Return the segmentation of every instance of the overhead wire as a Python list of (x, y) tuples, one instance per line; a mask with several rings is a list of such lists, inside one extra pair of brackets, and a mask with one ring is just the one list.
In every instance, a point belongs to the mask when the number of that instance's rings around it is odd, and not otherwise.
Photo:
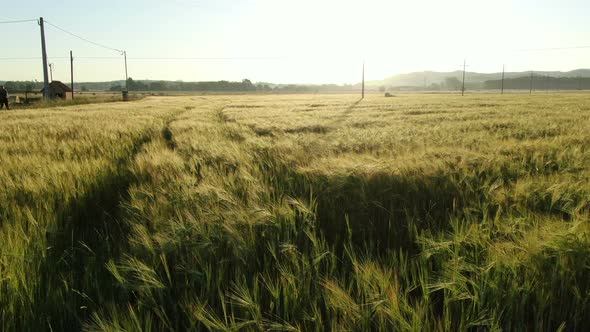
[[(53, 27), (63, 32), (86, 42), (102, 48), (122, 53), (125, 51), (123, 50), (105, 45), (88, 39), (67, 30), (45, 19), (44, 22)], [(159, 57), (157, 58), (133, 58), (136, 59), (197, 59), (215, 60), (234, 59), (258, 59), (275, 58), (273, 57), (226, 57), (197, 58), (189, 57), (175, 57), (171, 58), (163, 57)], [(522, 52), (533, 51), (545, 51), (556, 50), (579, 49), (583, 49), (590, 48), (590, 45), (584, 45), (580, 46), (556, 47), (537, 48), (521, 49), (507, 50), (510, 51)], [(39, 19), (26, 19), (22, 20), (16, 20), (0, 21), (0, 24), (8, 24), (30, 22), (37, 22)]]
[(46, 20), (44, 22), (53, 27), (63, 32), (86, 42), (105, 49), (118, 52), (122, 55), (125, 51), (123, 50), (107, 46), (103, 44), (95, 42), (64, 29)]
[(280, 57), (277, 56), (273, 57), (131, 57), (128, 59), (139, 60), (272, 60), (283, 59), (286, 57)]
[[(129, 57), (128, 60), (215, 60), (279, 60), (289, 58), (282, 56), (266, 56), (244, 57), (193, 57), (190, 56), (186, 57)], [(44, 22), (48, 25), (60, 31), (85, 42), (104, 49), (117, 52), (123, 56), (126, 52), (120, 49), (108, 46), (104, 44), (96, 42), (69, 31), (49, 21), (45, 20)], [(584, 49), (590, 49), (590, 45), (582, 45), (580, 46), (555, 47), (520, 49), (507, 50), (510, 52), (531, 52), (552, 51), (561, 50)], [(120, 59), (119, 57), (107, 56), (78, 56), (77, 59), (102, 59), (106, 60), (111, 59)], [(39, 21), (36, 19), (26, 19), (24, 20), (16, 20), (0, 21), (0, 24), (12, 24)], [(38, 60), (42, 57), (5, 57), (0, 59), (1, 60)], [(48, 59), (69, 59), (69, 57), (51, 57)]]
[[(284, 57), (128, 57), (129, 60), (274, 60), (285, 59)], [(76, 59), (120, 59), (119, 57), (107, 56), (77, 56)], [(43, 59), (40, 57), (7, 57), (3, 58), (0, 58), (0, 60), (32, 60)], [(48, 57), (48, 59), (69, 59), (69, 57)]]
[(34, 60), (43, 59), (40, 57), (3, 57), (5, 58), (0, 58), (0, 60)]
[(577, 46), (563, 47), (559, 47), (539, 48), (523, 49), (513, 50), (516, 52), (521, 52), (546, 51), (559, 50), (578, 49), (586, 49), (590, 48), (590, 45), (585, 45), (583, 46)]
[(25, 20), (20, 20), (4, 21), (0, 21), (0, 24), (5, 24), (20, 23), (29, 22), (38, 21), (35, 19), (29, 19)]
[[(264, 56), (260, 57), (133, 57), (127, 58), (133, 60), (272, 60), (283, 59), (286, 57), (270, 56)], [(101, 48), (117, 52), (123, 55), (125, 51), (117, 48), (112, 47), (93, 41), (65, 29), (47, 20), (43, 21), (53, 27), (63, 32), (76, 38)], [(521, 49), (508, 50), (508, 51), (521, 52), (552, 51), (554, 50), (585, 49), (590, 48), (590, 45), (583, 45), (582, 46), (554, 47)], [(0, 21), (0, 24), (19, 23), (37, 21), (37, 19), (29, 19), (25, 20)], [(112, 58), (115, 59), (115, 57), (76, 57), (80, 59), (108, 59)], [(9, 60), (26, 59), (23, 58), (0, 58), (0, 60)], [(35, 58), (26, 58), (27, 59), (37, 59)]]
[[(129, 60), (276, 60), (284, 57), (268, 57), (263, 57), (130, 57)], [(108, 46), (91, 40), (69, 31), (47, 20), (44, 20), (45, 23), (63, 32), (76, 38), (101, 48), (117, 52), (122, 55), (126, 52), (120, 49)], [(77, 56), (76, 59), (119, 59), (115, 57), (90, 57)], [(29, 58), (0, 58), (0, 60), (34, 60), (40, 58), (31, 57)], [(53, 59), (65, 59), (68, 57), (50, 57)], [(9, 21), (13, 23), (18, 21)], [(30, 21), (37, 21), (35, 20), (27, 20)]]

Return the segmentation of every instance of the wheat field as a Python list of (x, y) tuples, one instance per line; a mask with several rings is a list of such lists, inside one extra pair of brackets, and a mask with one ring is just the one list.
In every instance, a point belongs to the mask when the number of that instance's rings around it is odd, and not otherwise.
[(452, 330), (581, 331), (590, 329), (590, 101), (585, 93), (531, 95), (399, 95), (391, 99), (371, 94), (364, 101), (353, 95), (270, 95), (150, 97), (137, 101), (0, 112), (0, 331), (173, 331), (196, 330), (227, 331), (448, 331)]

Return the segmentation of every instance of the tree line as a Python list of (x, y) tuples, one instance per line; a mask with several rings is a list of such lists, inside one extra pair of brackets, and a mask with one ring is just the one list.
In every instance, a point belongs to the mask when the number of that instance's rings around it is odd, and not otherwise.
[(113, 91), (121, 91), (126, 88), (130, 91), (246, 91), (256, 91), (258, 87), (249, 80), (245, 79), (240, 82), (223, 81), (213, 82), (188, 82), (178, 81), (174, 82), (164, 81), (154, 81), (146, 82), (135, 80), (132, 78), (128, 78), (126, 87), (119, 84), (114, 85), (108, 90)]
[[(530, 76), (526, 77), (513, 78), (504, 80), (504, 89), (523, 89), (527, 90), (531, 88), (531, 82), (533, 89), (544, 90), (585, 90), (590, 89), (590, 77), (554, 77), (537, 75), (533, 75), (532, 80)], [(500, 89), (502, 86), (502, 80), (498, 79), (499, 80), (489, 80), (484, 82), (484, 89)]]
[[(127, 87), (129, 91), (157, 92), (180, 91), (227, 92), (315, 92), (342, 91), (350, 91), (359, 87), (351, 85), (338, 85), (334, 84), (312, 85), (288, 84), (258, 83), (253, 83), (249, 78), (238, 82), (232, 81), (187, 82), (179, 81), (159, 81), (137, 80), (130, 78), (127, 81)], [(125, 81), (116, 81), (112, 82), (95, 82), (75, 83), (75, 91), (123, 91), (125, 88)], [(8, 91), (13, 93), (18, 92), (39, 92), (44, 86), (43, 82), (33, 81), (7, 81), (4, 84)]]
[(338, 85), (334, 84), (312, 85), (284, 84), (260, 83), (253, 84), (250, 79), (244, 79), (240, 82), (222, 80), (222, 81), (189, 82), (177, 81), (142, 81), (129, 78), (127, 81), (127, 87), (120, 84), (115, 84), (108, 89), (111, 91), (121, 91), (126, 88), (130, 91), (192, 91), (217, 92), (310, 92), (333, 91), (346, 91), (354, 89), (352, 85)]
[[(357, 90), (360, 88), (359, 84), (353, 85), (339, 85), (333, 84), (313, 85), (291, 84), (254, 83), (248, 79), (237, 82), (231, 81), (190, 82), (176, 81), (159, 81), (137, 80), (129, 78), (127, 82), (128, 91), (162, 92), (173, 91), (233, 92), (300, 92), (304, 93), (323, 92), (344, 92)], [(533, 89), (544, 90), (590, 90), (590, 77), (556, 77), (533, 75)], [(431, 83), (426, 86), (383, 86), (379, 87), (380, 92), (401, 90), (416, 91), (420, 90), (435, 91), (461, 91), (462, 81), (455, 77), (448, 77), (440, 83)], [(112, 82), (98, 82), (76, 83), (74, 88), (78, 91), (121, 91), (125, 89), (125, 81), (116, 81)], [(35, 81), (8, 81), (3, 83), (9, 92), (39, 92), (43, 87), (43, 82)], [(530, 75), (516, 78), (505, 78), (504, 83), (504, 89), (530, 89), (531, 82)], [(500, 89), (502, 84), (500, 79), (481, 82), (466, 82), (464, 87), (468, 90), (487, 90)]]
[(3, 84), (8, 91), (11, 92), (39, 92), (44, 86), (43, 82), (33, 81), (8, 81)]
[[(533, 75), (532, 82), (532, 90), (590, 90), (590, 77), (555, 77), (539, 75)], [(384, 86), (379, 87), (380, 92), (392, 91), (460, 91), (463, 84), (461, 80), (455, 77), (448, 77), (440, 83), (433, 83), (423, 86), (392, 86), (388, 87)], [(531, 87), (531, 76), (523, 76), (521, 77), (504, 79), (504, 89), (509, 90), (529, 90)], [(488, 80), (481, 82), (465, 82), (465, 90), (499, 90), (502, 86), (502, 79), (496, 79), (494, 80)]]

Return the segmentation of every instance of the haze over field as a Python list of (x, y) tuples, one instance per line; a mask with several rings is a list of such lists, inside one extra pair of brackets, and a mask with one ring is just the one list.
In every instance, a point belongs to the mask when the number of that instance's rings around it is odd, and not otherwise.
[[(528, 0), (515, 3), (511, 1), (389, 1), (381, 0), (357, 1), (313, 0), (291, 1), (252, 0), (248, 1), (131, 0), (123, 3), (112, 0), (96, 2), (63, 1), (49, 5), (39, 0), (10, 3), (10, 11), (3, 11), (0, 20), (33, 19), (43, 16), (46, 20), (66, 30), (109, 47), (126, 50), (129, 56), (129, 74), (132, 78), (195, 81), (248, 79), (276, 83), (357, 83), (362, 59), (367, 61), (367, 80), (380, 80), (395, 74), (422, 70), (451, 71), (460, 69), (463, 59), (467, 57), (470, 72), (498, 72), (505, 63), (508, 71), (544, 70), (566, 71), (578, 68), (587, 68), (590, 48), (532, 51), (522, 50), (586, 46), (590, 29), (585, 17), (590, 7), (587, 1), (575, 0), (557, 2)], [(123, 59), (118, 53), (82, 41), (51, 26), (46, 26), (47, 45), (50, 62), (54, 63), (54, 78), (67, 81), (69, 76), (69, 51), (74, 50), (77, 81), (109, 81), (124, 78)], [(3, 25), (5, 41), (11, 47), (3, 48), (0, 63), (2, 80), (42, 80), (39, 31), (35, 21), (17, 24)]]

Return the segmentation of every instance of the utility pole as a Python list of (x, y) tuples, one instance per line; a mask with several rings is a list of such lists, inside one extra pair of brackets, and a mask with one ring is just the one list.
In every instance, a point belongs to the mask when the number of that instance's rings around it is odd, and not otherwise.
[(50, 75), (50, 79), (52, 83), (53, 81), (52, 73), (54, 64), (53, 63), (49, 63)]
[(45, 99), (50, 97), (49, 90), (49, 85), (47, 67), (47, 56), (45, 38), (44, 26), (44, 22), (43, 17), (40, 17), (38, 24), (40, 25), (41, 38), (42, 54), (43, 69), (44, 85), (44, 95)]
[(364, 99), (365, 93), (365, 64), (363, 59), (362, 74), (362, 95), (361, 99)]
[(73, 63), (73, 55), (72, 51), (70, 51), (70, 55), (71, 71), (71, 82), (72, 96), (72, 100), (74, 97), (74, 80)]
[(503, 65), (502, 75), (501, 84), (501, 94), (503, 94), (504, 90), (504, 85), (505, 69), (505, 65)]
[(120, 53), (124, 56), (125, 70), (125, 88), (123, 92), (122, 90), (122, 100), (124, 101), (128, 101), (128, 93), (129, 89), (128, 85), (129, 79), (128, 80), (127, 62), (126, 51), (122, 51), (122, 53)]
[(531, 71), (530, 78), (530, 89), (529, 94), (532, 94), (533, 84), (533, 71)]
[(466, 60), (464, 60), (463, 70), (462, 87), (462, 96), (464, 96), (465, 88), (465, 76), (466, 64)]
[(128, 75), (127, 62), (126, 51), (123, 51), (125, 66), (125, 90), (128, 91)]

